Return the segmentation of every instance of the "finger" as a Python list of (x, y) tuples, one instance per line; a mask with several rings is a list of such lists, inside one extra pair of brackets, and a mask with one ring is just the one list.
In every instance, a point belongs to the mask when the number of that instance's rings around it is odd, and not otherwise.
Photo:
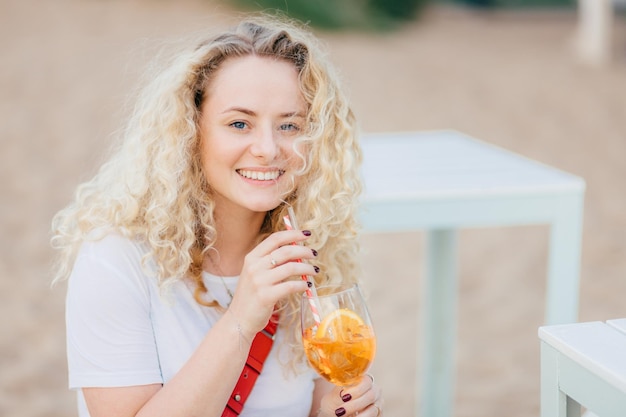
[(286, 245), (270, 252), (268, 256), (271, 265), (275, 267), (290, 261), (297, 262), (301, 260), (307, 260), (315, 258), (317, 255), (317, 251), (308, 247), (297, 245)]
[(349, 398), (349, 399), (344, 406), (349, 412), (354, 412), (358, 411), (360, 416), (363, 412), (367, 415), (376, 415), (377, 408), (370, 406), (375, 403), (380, 411), (381, 407), (379, 402), (381, 395), (381, 391), (379, 387), (373, 383), (373, 379), (366, 375), (358, 384), (347, 389), (342, 390), (342, 399)]
[(343, 394), (348, 393), (353, 397), (351, 398), (356, 398), (360, 397), (370, 390), (371, 390), (374, 385), (373, 378), (367, 373), (359, 382), (359, 383), (343, 390)]
[[(299, 245), (290, 244), (289, 242), (307, 237), (300, 231), (281, 231), (273, 234), (260, 243), (250, 252), (246, 256), (244, 260), (244, 266), (241, 273), (241, 277), (249, 276), (252, 277), (256, 276), (260, 279), (259, 283), (274, 283), (286, 279), (291, 275), (297, 275), (304, 274), (311, 275), (315, 273), (314, 268), (308, 267), (301, 269), (293, 267), (285, 269), (270, 274), (266, 273), (292, 260), (294, 264), (299, 262), (303, 259), (309, 259), (315, 256), (317, 252), (309, 248)], [(282, 246), (277, 245), (281, 243), (286, 243)]]
[[(296, 230), (286, 230), (284, 231), (274, 232), (261, 242), (251, 253), (255, 253), (259, 257), (266, 255), (283, 246), (292, 244), (293, 243), (299, 243), (304, 241), (310, 237), (310, 232), (304, 231)], [(308, 235), (304, 234), (307, 232)]]
[(306, 282), (301, 280), (291, 280), (282, 282), (275, 285), (269, 290), (271, 292), (270, 297), (273, 299), (277, 300), (285, 298), (295, 293), (304, 293), (308, 287)]
[(293, 278), (298, 277), (302, 280), (301, 276), (313, 276), (319, 273), (319, 267), (306, 263), (292, 262), (288, 262), (271, 269), (269, 277), (271, 283), (276, 284)]
[(382, 408), (376, 403), (374, 403), (367, 407), (364, 411), (365, 412), (359, 412), (359, 415), (363, 415), (366, 412), (368, 416), (377, 417), (381, 416), (382, 414)]

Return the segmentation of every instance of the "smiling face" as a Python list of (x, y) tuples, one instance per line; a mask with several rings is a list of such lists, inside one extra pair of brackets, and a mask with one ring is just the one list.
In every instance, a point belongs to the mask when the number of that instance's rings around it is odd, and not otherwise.
[(259, 213), (264, 213), (279, 206), (285, 192), (293, 188), (295, 181), (294, 172), (302, 162), (293, 151), (294, 140), (301, 135), (305, 118), (306, 104), (300, 91), (297, 71), (290, 62), (250, 55), (245, 57), (230, 58), (222, 63), (205, 93), (206, 98), (201, 106), (200, 126), (201, 144), (201, 162), (206, 179), (214, 193), (217, 209), (222, 212), (235, 213), (241, 210)]

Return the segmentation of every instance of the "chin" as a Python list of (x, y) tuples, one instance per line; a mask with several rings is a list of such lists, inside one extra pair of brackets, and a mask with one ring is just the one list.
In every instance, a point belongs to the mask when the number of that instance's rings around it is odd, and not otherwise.
[(278, 200), (279, 201), (267, 202), (260, 202), (255, 204), (251, 204), (247, 206), (251, 211), (258, 212), (268, 212), (276, 208), (280, 205), (282, 201)]

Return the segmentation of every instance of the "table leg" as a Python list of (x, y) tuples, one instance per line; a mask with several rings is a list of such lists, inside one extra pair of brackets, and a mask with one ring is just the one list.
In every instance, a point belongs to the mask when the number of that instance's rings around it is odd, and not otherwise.
[(578, 47), (580, 56), (589, 63), (596, 65), (601, 65), (610, 62), (611, 58), (613, 7), (612, 0), (578, 0)]
[(542, 341), (541, 346), (541, 417), (581, 417), (581, 405), (565, 394), (559, 389), (558, 364), (559, 352), (555, 349)]
[(453, 230), (431, 230), (427, 232), (426, 259), (426, 270), (424, 284), (422, 321), (423, 325), (421, 365), (422, 370), (421, 387), (421, 408), (421, 417), (451, 417), (453, 412), (454, 394), (455, 354), (457, 325), (457, 300), (458, 296), (457, 283), (457, 233)]
[(563, 197), (558, 217), (552, 224), (550, 234), (550, 248), (549, 252), (545, 324), (563, 324), (576, 322), (578, 317), (580, 262), (582, 238), (583, 208), (583, 194)]

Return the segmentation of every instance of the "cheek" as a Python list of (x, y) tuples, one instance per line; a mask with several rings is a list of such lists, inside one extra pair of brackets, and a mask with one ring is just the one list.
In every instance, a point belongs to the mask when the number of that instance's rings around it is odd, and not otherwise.
[(208, 148), (207, 148), (206, 144), (202, 139), (198, 147), (200, 164), (204, 172), (206, 172), (209, 165), (209, 157), (210, 153)]
[(293, 146), (290, 145), (288, 151), (286, 151), (286, 156), (288, 168), (287, 176), (289, 181), (285, 181), (285, 186), (290, 190), (296, 190), (302, 181), (301, 171), (306, 167), (305, 157), (307, 157), (306, 148), (302, 143), (297, 147), (298, 153), (295, 152)]
[(216, 155), (216, 149), (212, 146), (204, 141), (203, 141), (199, 148), (200, 153), (199, 158), (203, 173), (206, 179), (210, 183), (212, 183), (211, 179), (215, 177), (215, 172), (218, 168), (217, 165), (219, 161)]
[(284, 155), (286, 160), (288, 161), (288, 165), (291, 170), (299, 171), (305, 168), (308, 149), (306, 145), (302, 143), (298, 143), (294, 144), (293, 142), (283, 148)]

